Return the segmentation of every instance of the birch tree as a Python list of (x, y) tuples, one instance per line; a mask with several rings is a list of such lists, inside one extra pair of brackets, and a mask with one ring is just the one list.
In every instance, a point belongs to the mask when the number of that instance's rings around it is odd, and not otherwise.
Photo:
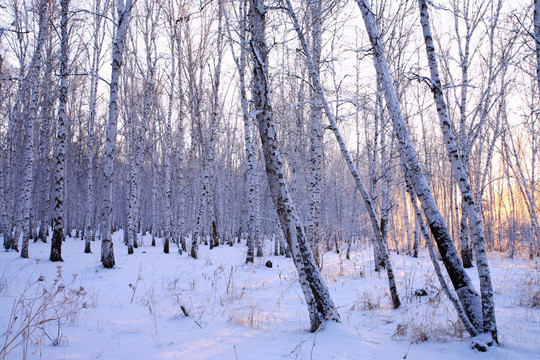
[[(155, 90), (155, 75), (157, 59), (156, 49), (157, 23), (157, 19), (160, 14), (159, 8), (155, 8), (156, 4), (147, 1), (144, 6), (144, 12), (137, 23), (142, 32), (145, 56), (145, 62), (144, 67), (135, 59), (143, 80), (143, 91), (144, 103), (142, 113), (138, 127), (138, 131), (133, 130), (135, 133), (132, 138), (133, 150), (133, 161), (130, 165), (130, 194), (128, 204), (128, 237), (128, 254), (133, 254), (133, 248), (138, 246), (137, 241), (137, 236), (139, 228), (141, 207), (140, 202), (143, 169), (147, 127), (151, 117), (154, 100)], [(131, 120), (132, 126), (136, 126), (135, 115)], [(132, 45), (136, 49), (137, 45)]]
[(175, 98), (176, 78), (178, 71), (176, 64), (176, 41), (179, 31), (175, 11), (172, 2), (167, 9), (166, 17), (167, 19), (167, 29), (169, 38), (171, 67), (170, 72), (170, 86), (168, 96), (168, 103), (166, 121), (164, 155), (164, 201), (165, 199), (164, 220), (164, 252), (169, 253), (169, 244), (173, 236), (172, 225), (172, 185), (172, 161), (171, 157), (172, 149), (172, 125), (173, 107)]
[[(7, 229), (4, 235), (4, 248), (7, 250), (12, 249), (19, 252), (19, 242), (22, 224), (22, 213), (20, 201), (16, 201), (16, 194), (17, 180), (20, 176), (19, 171), (19, 167), (15, 164), (20, 164), (23, 159), (23, 151), (18, 151), (19, 143), (18, 135), (23, 129), (23, 123), (24, 107), (28, 107), (27, 99), (29, 94), (30, 82), (25, 80), (29, 75), (26, 64), (27, 52), (29, 48), (26, 33), (28, 17), (24, 13), (26, 9), (19, 5), (18, 1), (15, 1), (10, 8), (13, 14), (13, 31), (17, 34), (16, 39), (12, 45), (18, 65), (18, 69), (17, 73), (19, 80), (17, 86), (16, 95), (9, 113), (8, 126), (6, 134), (7, 144), (7, 152), (8, 158), (6, 164), (5, 175), (6, 183), (5, 187), (6, 191), (6, 201), (5, 199), (6, 212), (5, 216)], [(7, 212), (11, 210), (13, 214), (10, 217)], [(15, 234), (12, 233), (15, 227)]]
[(393, 85), (385, 55), (381, 42), (379, 32), (376, 26), (373, 14), (366, 0), (357, 0), (374, 53), (377, 73), (380, 75), (388, 109), (393, 123), (394, 133), (397, 138), (403, 164), (411, 182), (411, 186), (421, 202), (423, 211), (432, 234), (437, 244), (441, 257), (457, 295), (469, 320), (477, 332), (471, 332), (472, 336), (484, 332), (484, 329), (481, 300), (462, 264), (443, 217), (437, 205), (423, 172), (402, 115), (397, 96)]
[[(307, 222), (306, 233), (307, 241), (311, 244), (315, 256), (315, 260), (319, 262), (321, 254), (319, 252), (321, 229), (320, 225), (321, 219), (322, 166), (323, 154), (322, 101), (317, 91), (314, 90), (315, 86), (312, 83), (310, 98), (310, 111), (309, 134), (310, 143), (309, 148), (310, 163), (309, 174), (309, 210)], [(322, 51), (323, 15), (322, 0), (309, 1), (308, 7), (308, 11), (310, 15), (311, 29), (311, 54), (313, 62), (314, 71), (320, 74)]]
[[(52, 24), (48, 25), (44, 41), (44, 47), (43, 72), (40, 89), (40, 117), (35, 129), (39, 131), (37, 146), (35, 173), (35, 180), (34, 193), (39, 196), (39, 201), (34, 202), (37, 206), (35, 210), (35, 214), (38, 220), (39, 228), (38, 236), (34, 238), (34, 242), (40, 240), (46, 243), (49, 233), (49, 225), (51, 217), (50, 209), (51, 185), (53, 178), (50, 174), (54, 173), (54, 165), (50, 156), (52, 140), (54, 139), (55, 119), (54, 114), (55, 104), (59, 94), (55, 91), (50, 91), (58, 86), (55, 74), (56, 48), (54, 38), (55, 38)], [(56, 4), (51, 4), (48, 8), (54, 8)], [(54, 155), (54, 143), (53, 145), (53, 157)]]
[(94, 192), (94, 171), (95, 163), (94, 159), (95, 145), (95, 132), (96, 110), (98, 91), (99, 72), (102, 48), (106, 31), (103, 28), (104, 16), (107, 12), (109, 7), (109, 0), (105, 0), (102, 6), (101, 0), (95, 0), (93, 10), (93, 44), (90, 68), (90, 82), (89, 105), (88, 130), (87, 156), (86, 179), (86, 208), (85, 212), (83, 237), (85, 242), (85, 246), (84, 253), (91, 253), (91, 241), (94, 240), (95, 230), (95, 220), (93, 215), (95, 211)]
[(536, 54), (536, 81), (538, 85), (538, 96), (540, 96), (540, 0), (534, 0), (534, 39)]
[(316, 331), (326, 320), (341, 321), (339, 316), (325, 284), (314, 261), (313, 255), (305, 237), (304, 228), (297, 214), (284, 178), (282, 158), (278, 148), (272, 109), (270, 100), (268, 64), (268, 49), (265, 36), (265, 20), (267, 8), (262, 0), (250, 0), (249, 17), (250, 21), (251, 49), (253, 54), (252, 97), (255, 117), (258, 123), (265, 161), (267, 179), (274, 204), (277, 210), (281, 226), (287, 240), (292, 257), (298, 272), (300, 284), (308, 307), (312, 332)]
[(316, 71), (310, 51), (295, 13), (290, 0), (286, 0), (286, 9), (289, 14), (294, 26), (304, 52), (309, 72), (314, 88), (318, 95), (330, 123), (330, 128), (334, 134), (338, 143), (342, 156), (345, 160), (352, 176), (355, 182), (356, 187), (360, 192), (369, 215), (370, 221), (377, 244), (382, 253), (382, 256), (387, 273), (388, 282), (394, 308), (398, 308), (401, 304), (398, 295), (393, 270), (389, 258), (388, 250), (383, 240), (382, 233), (376, 215), (372, 200), (368, 193), (366, 188), (351, 157), (344, 140), (338, 127), (336, 119), (325, 97), (323, 88), (320, 80), (319, 73)]
[(484, 233), (480, 215), (476, 206), (474, 196), (471, 189), (469, 178), (461, 160), (453, 132), (442, 90), (435, 50), (429, 17), (428, 6), (426, 0), (419, 0), (420, 16), (431, 77), (430, 87), (434, 97), (447, 151), (452, 167), (455, 180), (458, 184), (469, 222), (479, 276), (482, 301), (482, 329), (490, 334), (497, 343), (497, 330), (495, 316), (494, 297), (484, 240)]
[[(42, 62), (42, 51), (47, 23), (47, 13), (46, 8), (49, 0), (41, 0), (37, 5), (36, 9), (39, 14), (38, 34), (34, 52), (29, 69), (29, 73), (24, 81), (30, 82), (30, 104), (28, 110), (28, 114), (25, 125), (24, 162), (24, 168), (23, 187), (21, 192), (22, 212), (22, 221), (23, 241), (21, 249), (21, 258), (28, 258), (28, 250), (31, 228), (33, 179), (34, 173), (33, 169), (34, 163), (34, 127), (38, 113), (39, 101), (38, 97), (39, 87), (39, 78)], [(14, 241), (18, 241), (17, 237)]]
[(63, 261), (61, 254), (61, 247), (65, 237), (64, 208), (65, 168), (66, 146), (66, 109), (68, 85), (68, 45), (69, 41), (68, 30), (68, 22), (69, 0), (61, 0), (61, 19), (60, 28), (61, 34), (60, 75), (59, 99), (58, 110), (57, 134), (54, 173), (54, 200), (55, 204), (54, 208), (53, 231), (51, 246), (50, 260), (54, 262), (57, 261)]
[(176, 172), (177, 204), (175, 220), (176, 226), (175, 232), (177, 233), (179, 244), (179, 252), (187, 251), (187, 247), (185, 235), (186, 228), (185, 221), (186, 188), (185, 183), (184, 151), (185, 143), (184, 137), (185, 133), (184, 122), (184, 117), (185, 113), (184, 108), (183, 70), (184, 66), (182, 47), (182, 36), (183, 32), (182, 27), (183, 23), (190, 19), (186, 16), (184, 7), (179, 4), (179, 8), (178, 19), (175, 19), (175, 26), (178, 26), (173, 45), (176, 48), (177, 60), (178, 83), (176, 84), (178, 91), (178, 106), (177, 129), (176, 138), (177, 136), (176, 161)]
[(244, 142), (246, 158), (246, 166), (248, 215), (247, 225), (248, 229), (247, 240), (247, 244), (246, 263), (254, 263), (256, 247), (260, 248), (259, 240), (260, 230), (258, 221), (259, 213), (259, 209), (257, 177), (257, 154), (255, 150), (254, 126), (249, 107), (249, 101), (247, 97), (246, 84), (246, 76), (249, 46), (248, 33), (248, 8), (247, 1), (244, 0), (239, 2), (238, 14), (239, 40), (240, 45), (239, 54), (236, 53), (233, 43), (233, 38), (226, 11), (225, 14), (225, 23), (232, 55), (238, 72), (240, 98), (244, 131)]
[[(204, 21), (201, 27), (200, 43), (195, 55), (190, 53), (193, 51), (188, 46), (187, 51), (188, 94), (191, 102), (191, 110), (196, 139), (200, 149), (202, 161), (201, 195), (199, 199), (195, 227), (192, 240), (191, 257), (198, 258), (198, 243), (204, 221), (204, 215), (208, 214), (211, 242), (211, 247), (215, 246), (219, 236), (218, 221), (215, 204), (215, 146), (219, 117), (219, 96), (221, 76), (222, 46), (222, 6), (221, 1), (218, 5), (217, 31), (215, 43), (216, 55), (213, 65), (208, 64), (211, 80), (211, 90), (206, 90), (205, 85), (205, 66), (203, 62), (208, 61), (207, 47), (211, 38), (210, 33), (212, 21), (208, 22)], [(206, 91), (210, 91), (210, 111), (207, 118), (208, 127), (205, 126), (205, 118), (203, 109)]]
[(112, 236), (112, 213), (113, 209), (112, 196), (114, 161), (116, 142), (116, 132), (118, 113), (118, 82), (121, 71), (125, 37), (133, 4), (132, 0), (118, 0), (117, 8), (118, 16), (115, 26), (115, 35), (113, 43), (112, 58), (112, 66), (109, 97), (108, 117), (104, 155), (104, 168), (103, 191), (104, 195), (103, 208), (102, 242), (101, 257), (102, 264), (106, 268), (112, 268), (115, 264)]

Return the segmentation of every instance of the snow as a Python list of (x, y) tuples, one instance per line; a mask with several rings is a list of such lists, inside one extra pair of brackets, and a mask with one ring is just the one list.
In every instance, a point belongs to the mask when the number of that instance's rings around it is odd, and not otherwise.
[[(60, 265), (61, 278), (59, 282), (65, 284), (67, 297), (57, 296), (55, 305), (47, 314), (62, 313), (60, 302), (67, 308), (72, 304), (76, 311), (60, 320), (44, 323), (35, 328), (27, 343), (27, 359), (403, 359), (540, 359), (540, 309), (538, 302), (540, 280), (538, 260), (508, 259), (502, 255), (491, 254), (489, 259), (494, 283), (500, 346), (492, 346), (485, 354), (471, 349), (471, 340), (460, 326), (454, 310), (442, 292), (425, 250), (417, 260), (404, 255), (391, 255), (402, 305), (397, 311), (392, 309), (385, 275), (373, 272), (371, 249), (357, 244), (350, 261), (332, 251), (325, 255), (322, 273), (341, 315), (342, 324), (327, 323), (325, 328), (315, 333), (308, 332), (310, 323), (292, 259), (270, 256), (257, 259), (254, 265), (245, 265), (246, 245), (221, 246), (211, 250), (200, 245), (200, 257), (197, 261), (174, 251), (165, 255), (160, 247), (150, 247), (150, 237), (143, 238), (143, 245), (128, 256), (121, 232), (114, 235), (116, 263), (115, 269), (103, 269), (100, 260), (100, 243), (92, 242), (93, 254), (84, 254), (84, 241), (68, 238), (63, 245), (63, 263), (52, 263), (48, 259), (51, 244), (31, 243), (29, 260), (20, 258), (19, 253), (9, 252), (0, 254), (0, 341), (3, 347), (14, 302), (24, 296), (27, 300), (42, 294), (42, 288), (52, 289)], [(10, 351), (6, 359), (23, 359), (24, 343)], [(425, 288), (427, 296), (417, 297), (413, 292)], [(476, 269), (469, 269), (469, 275), (476, 280)], [(263, 266), (268, 259), (272, 261), (273, 268)], [(189, 316), (184, 315), (180, 307), (184, 307)], [(52, 345), (55, 338), (59, 338), (57, 346)]]

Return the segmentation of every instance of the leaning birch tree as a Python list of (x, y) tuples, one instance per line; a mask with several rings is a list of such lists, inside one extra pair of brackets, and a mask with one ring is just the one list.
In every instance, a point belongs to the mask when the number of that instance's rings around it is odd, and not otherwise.
[(320, 273), (315, 263), (314, 258), (306, 238), (303, 225), (297, 213), (285, 180), (282, 157), (278, 148), (277, 135), (274, 122), (272, 106), (270, 100), (270, 89), (268, 67), (268, 49), (265, 36), (266, 13), (267, 9), (263, 0), (249, 0), (249, 27), (251, 38), (251, 48), (253, 56), (252, 91), (253, 113), (258, 123), (260, 136), (262, 144), (267, 177), (272, 199), (277, 211), (282, 229), (289, 246), (293, 260), (298, 272), (299, 279), (309, 312), (312, 332), (316, 331), (326, 320), (332, 320), (340, 322), (340, 318)]
[(471, 238), (475, 252), (477, 268), (480, 280), (480, 288), (482, 304), (482, 329), (486, 332), (490, 333), (494, 341), (498, 343), (495, 315), (494, 297), (484, 240), (484, 233), (482, 221), (472, 192), (468, 174), (462, 163), (452, 128), (452, 122), (448, 115), (447, 107), (442, 88), (429, 17), (428, 5), (426, 0), (418, 0), (420, 11), (420, 20), (422, 27), (430, 72), (430, 88), (433, 94), (448, 156), (450, 160), (455, 180), (460, 188), (462, 204), (464, 204), (471, 232)]
[(484, 332), (484, 325), (482, 319), (482, 304), (481, 299), (464, 268), (443, 216), (436, 203), (433, 194), (424, 174), (403, 117), (396, 92), (393, 84), (378, 28), (377, 28), (374, 17), (367, 0), (357, 0), (373, 50), (377, 72), (380, 76), (388, 110), (393, 124), (394, 133), (397, 138), (404, 171), (416, 195), (421, 202), (423, 212), (436, 243), (444, 265), (468, 320), (473, 325), (474, 331), (468, 331), (473, 336)]
[(286, 10), (289, 14), (294, 26), (304, 52), (312, 84), (314, 89), (317, 93), (330, 124), (330, 128), (334, 134), (338, 143), (341, 153), (346, 162), (350, 172), (355, 182), (356, 187), (360, 192), (369, 215), (371, 225), (373, 229), (375, 240), (378, 245), (386, 269), (392, 301), (394, 308), (398, 308), (401, 304), (397, 291), (393, 269), (390, 262), (388, 250), (383, 238), (372, 200), (361, 178), (354, 162), (348, 150), (343, 137), (338, 127), (336, 118), (325, 96), (318, 72), (313, 61), (312, 55), (290, 0), (286, 0)]

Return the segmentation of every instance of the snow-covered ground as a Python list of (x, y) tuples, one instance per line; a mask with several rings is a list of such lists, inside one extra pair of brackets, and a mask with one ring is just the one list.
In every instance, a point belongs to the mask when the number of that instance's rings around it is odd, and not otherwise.
[[(63, 263), (53, 263), (48, 260), (50, 244), (30, 244), (30, 259), (21, 259), (16, 252), (0, 253), (0, 343), (3, 347), (9, 342), (7, 359), (22, 359), (26, 350), (28, 359), (361, 359), (540, 359), (540, 274), (538, 260), (509, 259), (493, 253), (490, 262), (496, 295), (496, 312), (501, 344), (481, 353), (471, 349), (470, 340), (458, 321), (454, 310), (442, 293), (426, 252), (418, 259), (392, 254), (402, 305), (398, 310), (392, 310), (385, 273), (373, 272), (371, 250), (367, 247), (353, 252), (350, 261), (334, 252), (326, 254), (322, 271), (341, 316), (342, 324), (332, 323), (318, 333), (310, 333), (308, 314), (291, 260), (283, 257), (266, 256), (252, 265), (244, 265), (246, 247), (238, 244), (233, 247), (224, 246), (209, 250), (202, 245), (198, 261), (177, 253), (163, 254), (160, 247), (151, 247), (149, 239), (129, 256), (118, 232), (115, 236), (116, 268), (106, 270), (100, 264), (100, 242), (92, 243), (94, 254), (83, 254), (83, 241), (69, 238), (63, 245)], [(421, 288), (427, 290), (428, 296), (416, 297), (414, 291)], [(272, 261), (273, 268), (263, 266), (268, 259)], [(476, 269), (470, 269), (471, 277), (476, 278)], [(31, 325), (20, 327), (29, 318)], [(25, 342), (24, 332), (31, 333)]]

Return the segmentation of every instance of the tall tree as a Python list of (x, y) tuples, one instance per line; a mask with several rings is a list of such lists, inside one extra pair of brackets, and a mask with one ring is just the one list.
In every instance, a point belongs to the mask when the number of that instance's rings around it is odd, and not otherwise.
[(61, 37), (60, 44), (61, 48), (60, 61), (60, 79), (56, 146), (54, 176), (54, 198), (55, 204), (54, 208), (53, 231), (51, 246), (50, 261), (62, 261), (61, 251), (62, 243), (65, 237), (64, 208), (65, 168), (66, 146), (66, 109), (68, 85), (68, 45), (69, 41), (68, 26), (69, 0), (60, 0), (61, 10), (61, 21), (60, 25)]
[[(307, 240), (311, 244), (316, 260), (320, 267), (320, 240), (322, 228), (321, 225), (321, 204), (322, 182), (323, 144), (323, 134), (322, 117), (323, 111), (322, 102), (314, 84), (312, 84), (310, 98), (309, 147), (310, 166), (309, 171), (309, 210), (306, 231)], [(323, 15), (322, 0), (315, 0), (308, 3), (308, 10), (310, 17), (311, 29), (311, 52), (313, 63), (314, 71), (320, 74), (322, 51)]]
[(94, 174), (95, 160), (94, 156), (95, 148), (95, 132), (96, 110), (98, 91), (99, 72), (102, 48), (106, 32), (103, 29), (104, 16), (108, 10), (109, 6), (109, 0), (105, 0), (103, 4), (100, 0), (95, 0), (93, 10), (93, 43), (90, 68), (90, 83), (89, 106), (88, 129), (87, 159), (86, 174), (86, 208), (85, 212), (83, 237), (85, 242), (85, 246), (84, 253), (91, 253), (91, 241), (94, 240), (95, 230), (95, 221), (94, 217), (95, 209), (95, 197)]
[(336, 118), (329, 105), (326, 99), (319, 75), (314, 65), (310, 50), (308, 46), (290, 0), (286, 0), (286, 9), (291, 18), (305, 55), (306, 62), (309, 70), (309, 74), (315, 91), (316, 91), (330, 123), (330, 128), (334, 134), (339, 146), (342, 156), (345, 160), (352, 176), (355, 182), (356, 187), (360, 192), (369, 215), (370, 221), (377, 244), (382, 253), (382, 257), (387, 271), (388, 282), (394, 308), (398, 308), (401, 303), (397, 291), (393, 270), (389, 258), (388, 250), (383, 238), (382, 233), (376, 215), (372, 200), (360, 176), (352, 158), (348, 150), (343, 137), (337, 125)]
[(377, 72), (380, 76), (388, 110), (393, 123), (394, 133), (397, 138), (400, 151), (401, 160), (412, 187), (421, 202), (424, 214), (437, 245), (443, 262), (459, 299), (468, 318), (475, 330), (471, 335), (484, 332), (484, 328), (482, 320), (482, 306), (480, 298), (463, 266), (447, 227), (444, 218), (437, 205), (430, 187), (427, 182), (423, 172), (404, 120), (392, 80), (377, 26), (374, 17), (367, 0), (357, 0), (373, 50)]
[(248, 226), (247, 243), (246, 263), (254, 263), (255, 251), (256, 247), (260, 248), (259, 242), (260, 230), (258, 219), (259, 215), (259, 188), (257, 182), (257, 153), (255, 149), (254, 127), (253, 120), (250, 114), (249, 101), (247, 97), (246, 84), (246, 76), (249, 46), (248, 33), (248, 5), (246, 0), (239, 1), (239, 37), (240, 47), (239, 54), (236, 53), (233, 44), (233, 39), (226, 12), (224, 13), (225, 17), (225, 23), (230, 44), (232, 55), (238, 72), (243, 124), (244, 126), (244, 142), (246, 158), (246, 172), (248, 213), (247, 228)]
[(494, 297), (484, 240), (484, 234), (482, 221), (472, 192), (468, 174), (461, 161), (452, 128), (452, 122), (448, 115), (447, 108), (442, 89), (431, 29), (427, 0), (419, 0), (420, 16), (424, 37), (431, 77), (430, 87), (434, 97), (447, 151), (452, 167), (455, 180), (459, 186), (463, 203), (468, 217), (480, 281), (480, 286), (482, 301), (482, 324), (480, 328), (492, 335), (493, 339), (497, 342), (497, 331), (495, 315)]
[(118, 14), (115, 26), (115, 36), (113, 42), (110, 89), (109, 96), (108, 119), (104, 155), (104, 168), (103, 191), (104, 196), (103, 209), (102, 241), (101, 258), (102, 263), (105, 268), (112, 268), (115, 264), (112, 236), (112, 227), (113, 205), (112, 192), (113, 182), (114, 160), (116, 141), (116, 133), (118, 113), (118, 83), (121, 71), (125, 37), (133, 4), (132, 0), (118, 0), (117, 8)]
[(538, 95), (540, 98), (540, 0), (534, 0), (534, 35), (536, 55), (536, 74), (538, 89)]
[(298, 272), (300, 282), (309, 311), (312, 332), (316, 331), (326, 320), (340, 321), (340, 318), (320, 273), (315, 263), (313, 255), (306, 239), (303, 225), (298, 216), (285, 181), (282, 158), (278, 146), (272, 108), (270, 101), (268, 51), (265, 35), (266, 14), (267, 8), (262, 0), (250, 0), (249, 16), (250, 20), (251, 47), (253, 55), (252, 96), (255, 116), (258, 122), (260, 136), (263, 148), (268, 183), (274, 204), (277, 210), (282, 230), (287, 240), (292, 257)]
[[(25, 80), (30, 82), (30, 104), (28, 110), (28, 114), (25, 125), (24, 168), (23, 188), (21, 192), (22, 202), (22, 220), (23, 242), (21, 250), (21, 257), (28, 258), (28, 247), (31, 230), (33, 177), (34, 173), (33, 169), (34, 163), (34, 127), (38, 113), (39, 101), (38, 97), (39, 89), (39, 76), (42, 63), (42, 51), (47, 23), (47, 13), (46, 8), (49, 0), (41, 0), (37, 5), (36, 11), (38, 11), (39, 17), (39, 26), (35, 49), (31, 62), (29, 72)], [(19, 241), (16, 237), (15, 241)]]

